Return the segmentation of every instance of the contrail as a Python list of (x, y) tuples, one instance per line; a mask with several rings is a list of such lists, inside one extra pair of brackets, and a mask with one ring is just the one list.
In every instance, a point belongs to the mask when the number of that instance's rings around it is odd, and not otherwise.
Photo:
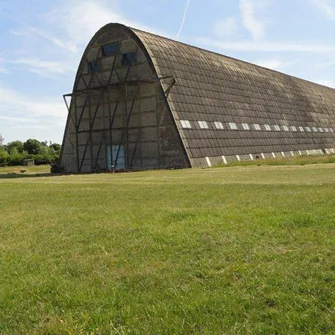
[(176, 39), (178, 40), (183, 29), (186, 19), (188, 10), (189, 10), (189, 8), (191, 0), (186, 0), (186, 3), (183, 16), (182, 20), (181, 25), (177, 34)]
[(10, 11), (4, 10), (3, 13), (4, 13), (11, 19), (16, 22), (20, 24), (28, 30), (48, 40), (59, 47), (63, 48), (75, 54), (76, 50), (76, 49), (74, 45), (70, 45), (63, 42), (59, 39), (53, 36), (48, 34), (42, 30), (24, 22), (24, 21), (13, 15)]

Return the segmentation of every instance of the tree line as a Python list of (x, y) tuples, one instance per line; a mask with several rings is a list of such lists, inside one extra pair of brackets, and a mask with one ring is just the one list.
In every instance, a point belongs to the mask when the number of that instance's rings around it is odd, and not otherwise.
[(41, 142), (36, 139), (29, 139), (24, 142), (19, 141), (15, 141), (4, 144), (4, 139), (0, 134), (0, 166), (10, 166), (23, 165), (23, 160), (28, 159), (33, 159), (36, 165), (47, 164), (52, 164), (57, 162), (59, 158), (61, 150), (61, 145), (59, 144), (46, 141), (41, 141)]

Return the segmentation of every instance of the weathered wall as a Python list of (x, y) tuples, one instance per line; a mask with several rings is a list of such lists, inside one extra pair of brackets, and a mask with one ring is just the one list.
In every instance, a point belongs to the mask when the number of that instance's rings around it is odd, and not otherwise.
[[(184, 144), (193, 166), (206, 166), (223, 161), (222, 156), (228, 159), (252, 159), (263, 156), (304, 154), (333, 151), (335, 147), (335, 90), (254, 65), (144, 32), (135, 30), (145, 45), (160, 76), (173, 76), (176, 82), (171, 91), (169, 98), (170, 107), (177, 123)], [(190, 128), (184, 128), (181, 121), (189, 121)], [(230, 127), (231, 122), (236, 124), (236, 130)]]
[[(67, 172), (82, 172), (103, 171), (111, 167), (108, 163), (108, 148), (122, 145), (122, 149), (113, 154), (120, 159), (119, 154), (124, 148), (125, 170), (138, 170), (190, 166), (183, 147), (158, 77), (149, 63), (145, 53), (133, 38), (129, 30), (121, 26), (116, 29), (103, 29), (93, 38), (86, 51), (80, 64), (74, 87), (63, 145), (61, 164)], [(107, 56), (103, 54), (103, 46), (108, 45), (115, 42), (119, 42), (119, 49), (117, 55), (111, 55)], [(124, 56), (127, 52), (136, 54), (136, 60), (131, 64), (124, 64)], [(91, 71), (87, 65), (93, 63), (97, 67), (96, 71)], [(116, 164), (116, 169), (120, 168), (121, 164)]]

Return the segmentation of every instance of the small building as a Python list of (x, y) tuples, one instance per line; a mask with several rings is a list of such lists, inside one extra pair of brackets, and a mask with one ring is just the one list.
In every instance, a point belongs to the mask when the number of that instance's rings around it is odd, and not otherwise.
[(259, 158), (335, 152), (335, 90), (327, 87), (205, 50), (119, 24), (108, 24), (97, 32), (87, 46), (78, 69), (72, 93), (63, 95), (69, 111), (65, 130), (59, 167), (66, 172), (95, 172), (109, 170), (138, 170), (210, 166), (235, 160), (250, 160)]
[(34, 166), (35, 164), (34, 165), (34, 160), (32, 159), (24, 159), (23, 162), (23, 166), (29, 167), (30, 166)]

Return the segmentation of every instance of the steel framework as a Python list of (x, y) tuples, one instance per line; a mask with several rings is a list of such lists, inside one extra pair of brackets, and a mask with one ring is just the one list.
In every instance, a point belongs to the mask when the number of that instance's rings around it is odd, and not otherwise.
[[(83, 167), (88, 150), (90, 153), (90, 159), (91, 171), (94, 172), (98, 170), (98, 163), (104, 143), (106, 143), (106, 133), (110, 134), (108, 140), (111, 145), (113, 138), (113, 127), (117, 111), (120, 104), (124, 103), (124, 118), (125, 122), (121, 128), (122, 132), (121, 139), (118, 145), (116, 157), (112, 157), (112, 169), (116, 168), (122, 146), (124, 145), (128, 146), (128, 138), (129, 124), (137, 97), (138, 99), (140, 85), (150, 83), (157, 84), (164, 80), (172, 79), (164, 93), (166, 99), (172, 87), (175, 83), (175, 79), (171, 76), (159, 77), (146, 80), (141, 79), (135, 80), (128, 79), (133, 66), (132, 61), (128, 64), (124, 78), (121, 78), (116, 68), (117, 61), (121, 57), (120, 49), (119, 44), (118, 47), (107, 82), (107, 83), (102, 80), (95, 71), (91, 71), (88, 83), (85, 79), (86, 74), (80, 73), (76, 81), (76, 85), (80, 82), (84, 83), (84, 88), (74, 90), (72, 93), (62, 95), (71, 121), (74, 127), (75, 133), (75, 143), (69, 139), (76, 153), (76, 164), (78, 173), (82, 172)], [(104, 117), (104, 127), (99, 129), (93, 129), (99, 110), (106, 100), (108, 103), (108, 127), (106, 127), (105, 116), (105, 110), (103, 107)], [(141, 132), (139, 129), (135, 143), (134, 149), (128, 162), (128, 147), (127, 150), (127, 168), (132, 170)], [(93, 133), (102, 133), (97, 152), (94, 154), (93, 143)], [(89, 126), (87, 130), (80, 129), (85, 111), (88, 110)], [(80, 155), (80, 147), (79, 134), (88, 134), (82, 155)], [(130, 86), (135, 93), (132, 98), (129, 111), (128, 110), (128, 95)], [(77, 97), (84, 97), (84, 102), (82, 106), (77, 106)], [(111, 90), (116, 88), (118, 92), (117, 96), (112, 97)], [(101, 55), (101, 47), (94, 60), (97, 61)], [(98, 99), (96, 104), (92, 103), (93, 98), (98, 94)], [(115, 74), (118, 81), (112, 83), (113, 74)], [(93, 85), (94, 77), (97, 81), (99, 85)], [(116, 104), (112, 109), (113, 100)], [(161, 120), (157, 120), (157, 127)], [(88, 64), (88, 58), (84, 61)], [(70, 97), (70, 103), (66, 100)], [(167, 105), (167, 100), (164, 104)]]

